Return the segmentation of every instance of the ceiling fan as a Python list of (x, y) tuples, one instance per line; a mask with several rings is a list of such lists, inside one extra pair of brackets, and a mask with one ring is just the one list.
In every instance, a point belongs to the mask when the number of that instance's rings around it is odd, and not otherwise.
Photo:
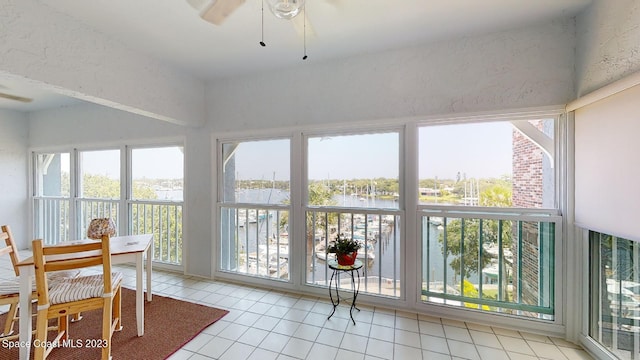
[[(303, 38), (304, 44), (304, 51), (303, 60), (307, 60), (306, 42), (307, 36), (315, 36), (315, 32), (309, 21), (305, 7), (305, 0), (260, 0), (262, 3), (262, 38), (259, 43), (262, 47), (266, 46), (264, 39), (264, 10), (265, 4), (277, 18), (291, 21), (297, 33)], [(237, 9), (247, 0), (186, 0), (192, 7), (199, 11), (199, 15), (204, 20), (219, 26)], [(334, 6), (341, 0), (323, 0)], [(296, 15), (303, 14), (300, 16)]]
[[(21, 96), (12, 94), (6, 92), (0, 91), (0, 98), (2, 98), (21, 102), (25, 103), (29, 103), (33, 101), (33, 99), (26, 97)], [(6, 89), (6, 87), (1, 85), (0, 84), (0, 89)]]
[[(247, 1), (245, 0), (186, 0), (191, 6), (200, 12), (200, 16), (205, 20), (216, 25), (220, 25), (239, 7)], [(270, 10), (276, 17), (284, 19), (292, 19), (299, 14), (304, 6), (305, 0), (264, 0)]]

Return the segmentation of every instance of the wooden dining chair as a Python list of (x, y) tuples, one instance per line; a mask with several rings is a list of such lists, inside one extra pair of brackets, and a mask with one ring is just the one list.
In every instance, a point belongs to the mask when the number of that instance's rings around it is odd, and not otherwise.
[[(17, 338), (18, 334), (13, 331), (14, 326), (19, 320), (19, 280), (20, 270), (17, 264), (21, 261), (11, 229), (9, 225), (2, 225), (0, 228), (0, 256), (7, 254), (10, 258), (13, 269), (16, 276), (14, 279), (0, 281), (0, 305), (10, 305), (4, 327), (0, 339), (6, 340), (10, 339)], [(76, 277), (80, 274), (80, 270), (71, 270), (52, 273), (47, 277), (50, 284), (62, 279)], [(81, 319), (81, 313), (72, 315), (72, 321), (77, 321)], [(32, 299), (36, 299), (35, 283), (33, 283), (33, 288)], [(55, 330), (56, 326), (49, 329)], [(2, 243), (6, 244), (3, 247)]]
[[(13, 325), (18, 319), (19, 291), (19, 283), (17, 279), (7, 280), (0, 282), (0, 305), (9, 305), (9, 309), (3, 330), (0, 336), (4, 340), (13, 334)], [(0, 233), (0, 256), (8, 255), (11, 259), (16, 275), (18, 275), (15, 264), (17, 263), (17, 255), (10, 230), (7, 226), (2, 226), (2, 230)]]
[[(36, 340), (41, 344), (51, 344), (51, 347), (36, 347), (34, 353), (34, 360), (40, 360), (45, 359), (61, 340), (68, 340), (68, 316), (75, 313), (93, 310), (102, 309), (102, 339), (104, 340), (102, 350), (102, 360), (110, 359), (111, 341), (113, 332), (121, 329), (121, 285), (123, 277), (122, 273), (117, 272), (111, 273), (110, 237), (104, 234), (101, 241), (79, 244), (49, 246), (45, 247), (40, 239), (33, 241), (34, 264), (35, 268), (37, 295), (37, 307)], [(58, 281), (49, 286), (46, 274), (55, 271), (92, 267), (98, 265), (102, 266), (102, 273), (98, 275), (80, 276), (75, 278)], [(47, 343), (47, 329), (48, 319), (58, 319), (58, 334), (53, 341)]]

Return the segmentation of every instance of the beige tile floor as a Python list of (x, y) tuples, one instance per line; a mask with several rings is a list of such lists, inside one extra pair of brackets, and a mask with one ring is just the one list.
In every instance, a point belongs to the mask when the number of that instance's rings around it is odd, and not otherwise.
[[(589, 355), (578, 346), (557, 338), (488, 326), (451, 320), (384, 308), (360, 306), (361, 311), (354, 313), (356, 325), (350, 323), (348, 306), (340, 306), (331, 320), (326, 319), (332, 307), (328, 297), (311, 297), (235, 284), (183, 276), (155, 269), (153, 276), (153, 293), (230, 310), (229, 314), (205, 330), (171, 356), (170, 360), (251, 359), (267, 360), (272, 359), (430, 359), (528, 360), (533, 359), (592, 359)], [(125, 287), (135, 288), (134, 267), (118, 266), (126, 274)], [(14, 276), (8, 259), (0, 259), (0, 279)], [(27, 251), (22, 256), (30, 256)]]

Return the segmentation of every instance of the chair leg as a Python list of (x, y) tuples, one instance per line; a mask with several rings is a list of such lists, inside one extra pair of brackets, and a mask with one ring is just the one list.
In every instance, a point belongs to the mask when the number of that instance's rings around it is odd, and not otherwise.
[(81, 313), (76, 313), (71, 316), (69, 320), (71, 321), (69, 322), (76, 322), (81, 320), (82, 318), (82, 317)]
[(112, 328), (112, 306), (113, 298), (105, 298), (104, 301), (103, 313), (102, 326), (102, 339), (106, 340), (105, 345), (102, 349), (102, 360), (109, 360), (110, 356)]
[(121, 331), (122, 329), (121, 304), (121, 287), (119, 287), (114, 297), (113, 304), (113, 317), (115, 321), (115, 331)]
[(45, 346), (47, 339), (47, 330), (48, 326), (47, 309), (38, 312), (36, 324), (36, 334), (34, 342), (34, 346), (36, 344), (39, 346), (35, 346), (34, 355), (34, 360), (43, 360), (46, 355), (46, 350)]
[(58, 318), (58, 332), (59, 334), (63, 334), (60, 339), (61, 340), (67, 340), (68, 338), (69, 320), (69, 316), (67, 315), (63, 315)]
[(6, 336), (11, 335), (12, 332), (13, 334), (13, 326), (14, 322), (17, 318), (18, 303), (14, 303), (10, 305), (10, 308), (7, 314), (7, 318), (6, 320), (3, 334)]

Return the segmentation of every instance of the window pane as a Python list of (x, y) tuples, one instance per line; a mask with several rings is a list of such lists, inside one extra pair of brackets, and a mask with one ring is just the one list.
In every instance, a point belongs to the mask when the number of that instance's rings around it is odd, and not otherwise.
[(399, 209), (398, 199), (399, 195), (399, 133), (388, 133), (324, 137), (313, 137), (308, 139), (308, 205), (314, 205)]
[[(220, 231), (219, 268), (224, 271), (255, 277), (261, 277), (279, 281), (286, 281), (290, 280), (289, 267), (289, 236), (290, 174), (290, 139), (285, 139), (227, 143), (222, 145), (222, 170), (223, 176), (221, 193), (217, 196), (229, 205), (220, 207)], [(233, 203), (251, 204), (247, 206), (237, 205)]]
[[(401, 271), (402, 255), (402, 221), (399, 210), (399, 161), (400, 135), (396, 132), (386, 133), (347, 135), (308, 138), (308, 181), (306, 185), (308, 193), (305, 230), (306, 238), (306, 282), (311, 285), (330, 286), (333, 272), (328, 263), (337, 257), (335, 253), (326, 253), (338, 236), (354, 239), (360, 246), (355, 256), (364, 264), (358, 281), (360, 293), (393, 297), (402, 297)], [(337, 278), (334, 286), (347, 289), (352, 285), (347, 276)]]
[(54, 244), (70, 239), (70, 202), (69, 198), (70, 192), (70, 153), (43, 153), (34, 155), (34, 217), (34, 233), (37, 238), (42, 238), (46, 244)]
[(439, 303), (491, 312), (549, 320), (555, 320), (554, 294), (555, 274), (554, 268), (556, 223), (552, 221), (521, 221), (506, 213), (500, 215), (483, 213), (479, 211), (470, 211), (471, 217), (460, 217), (422, 216), (423, 257), (422, 264), (422, 299), (426, 302)]
[[(496, 207), (543, 208), (553, 208), (555, 191), (553, 161), (548, 154), (553, 153), (554, 119), (464, 124), (422, 127), (419, 131), (419, 204), (433, 204)], [(537, 138), (539, 142), (531, 141)]]
[(70, 192), (70, 184), (69, 180), (70, 166), (70, 157), (69, 153), (48, 153), (44, 154), (36, 154), (35, 158), (36, 196), (43, 196), (68, 197)]
[(135, 200), (143, 199), (148, 200), (179, 201), (183, 201), (183, 174), (184, 170), (183, 161), (183, 147), (172, 147), (133, 149), (131, 157), (132, 167), (132, 198)]
[(629, 240), (591, 231), (590, 236), (591, 269), (590, 298), (591, 313), (590, 320), (590, 336), (620, 359), (636, 359), (640, 349), (640, 276), (637, 271), (640, 258), (640, 243)]
[(223, 190), (222, 197), (224, 202), (267, 204), (282, 204), (290, 202), (290, 141), (286, 139), (275, 140), (257, 141), (223, 144)]
[(79, 152), (80, 175), (81, 175), (80, 197), (85, 198), (108, 199), (119, 199), (120, 195), (120, 150), (102, 150), (100, 151), (87, 151)]

